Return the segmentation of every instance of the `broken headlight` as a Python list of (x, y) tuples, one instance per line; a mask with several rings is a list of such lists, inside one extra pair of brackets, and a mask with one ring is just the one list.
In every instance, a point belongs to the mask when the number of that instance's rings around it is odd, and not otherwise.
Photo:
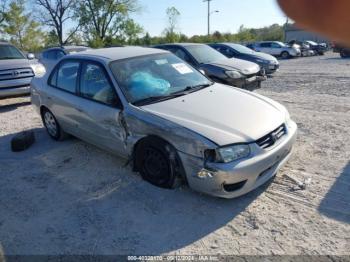
[(235, 161), (247, 157), (251, 154), (249, 145), (245, 144), (235, 144), (237, 145), (233, 145), (216, 149), (217, 150), (208, 150), (205, 152), (205, 156), (207, 161), (222, 163), (227, 163)]

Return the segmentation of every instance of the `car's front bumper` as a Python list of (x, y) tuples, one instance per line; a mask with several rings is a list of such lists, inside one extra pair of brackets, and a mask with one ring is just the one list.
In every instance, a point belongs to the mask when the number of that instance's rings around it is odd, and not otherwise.
[[(294, 122), (290, 121), (287, 128), (287, 134), (271, 149), (266, 150), (262, 149), (255, 143), (251, 144), (252, 157), (241, 161), (229, 163), (204, 163), (203, 159), (190, 156), (180, 152), (179, 154), (182, 160), (186, 173), (188, 183), (191, 188), (197, 191), (224, 198), (232, 198), (240, 196), (249, 192), (262, 185), (275, 176), (278, 171), (288, 160), (291, 155), (292, 148), (295, 142), (297, 133), (297, 126)], [(204, 178), (199, 178), (198, 173), (202, 171), (206, 172), (210, 175)]]
[(272, 74), (279, 70), (279, 64), (263, 64), (262, 66), (264, 69), (266, 74)]
[(30, 83), (32, 79), (32, 77), (28, 77), (30, 78), (24, 78), (0, 81), (0, 98), (25, 95), (30, 94)]
[(267, 79), (266, 75), (255, 75), (251, 76), (238, 79), (234, 79), (228, 78), (226, 81), (227, 84), (230, 85), (240, 88), (251, 90), (256, 89), (261, 87), (261, 82), (265, 81)]

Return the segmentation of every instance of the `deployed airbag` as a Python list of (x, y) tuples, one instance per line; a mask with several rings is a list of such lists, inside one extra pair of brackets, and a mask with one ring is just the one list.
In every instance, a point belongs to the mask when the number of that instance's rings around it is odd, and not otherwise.
[(158, 96), (167, 95), (169, 92), (170, 86), (171, 86), (169, 82), (163, 79), (157, 78), (146, 72), (137, 72), (132, 75), (128, 85), (129, 89), (129, 93), (130, 93), (134, 101), (154, 96)]

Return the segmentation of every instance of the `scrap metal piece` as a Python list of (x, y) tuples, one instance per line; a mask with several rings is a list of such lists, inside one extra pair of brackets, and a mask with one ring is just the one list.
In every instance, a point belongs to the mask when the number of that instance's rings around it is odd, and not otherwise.
[(297, 179), (296, 178), (286, 174), (283, 174), (284, 177), (296, 184), (299, 188), (299, 189), (304, 190), (305, 190), (307, 186), (311, 184), (311, 178), (304, 178), (304, 181), (303, 182)]

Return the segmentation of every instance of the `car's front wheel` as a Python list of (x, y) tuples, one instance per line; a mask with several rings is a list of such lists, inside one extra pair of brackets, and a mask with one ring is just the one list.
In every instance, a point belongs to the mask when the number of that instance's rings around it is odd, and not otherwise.
[(136, 159), (137, 168), (140, 172), (143, 179), (156, 186), (163, 188), (169, 188), (169, 189), (177, 187), (181, 182), (178, 172), (181, 165), (175, 152), (169, 144), (162, 140), (157, 138), (152, 138), (147, 140), (139, 145), (137, 150)]
[(66, 133), (62, 130), (54, 115), (53, 116), (52, 112), (45, 108), (45, 109), (42, 110), (42, 120), (47, 131), (50, 137), (54, 139), (55, 140), (62, 140), (66, 137)]
[(286, 59), (290, 57), (290, 54), (286, 51), (285, 51), (281, 53), (281, 57), (284, 59)]

